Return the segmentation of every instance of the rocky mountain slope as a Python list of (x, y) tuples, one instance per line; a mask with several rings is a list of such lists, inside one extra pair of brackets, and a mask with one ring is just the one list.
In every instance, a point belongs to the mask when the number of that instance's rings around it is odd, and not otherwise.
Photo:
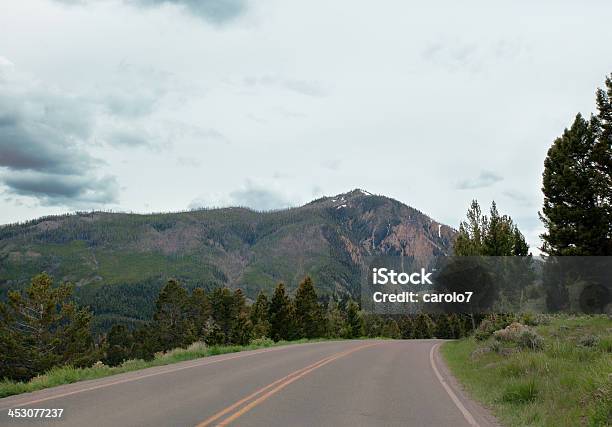
[(0, 227), (0, 288), (3, 294), (9, 289), (23, 287), (35, 273), (46, 271), (61, 281), (73, 281), (77, 286), (77, 295), (99, 314), (144, 319), (157, 290), (167, 277), (176, 277), (189, 287), (199, 286), (212, 287), (222, 285), (243, 289), (251, 299), (262, 289), (270, 291), (279, 281), (285, 282), (291, 291), (305, 275), (310, 273), (321, 292), (359, 296), (359, 274), (364, 258), (370, 255), (397, 254), (423, 259), (450, 252), (455, 230), (439, 223), (417, 210), (392, 199), (357, 190), (332, 197), (323, 197), (300, 207), (270, 212), (258, 212), (241, 207), (148, 215), (99, 212), (41, 218), (21, 224)]

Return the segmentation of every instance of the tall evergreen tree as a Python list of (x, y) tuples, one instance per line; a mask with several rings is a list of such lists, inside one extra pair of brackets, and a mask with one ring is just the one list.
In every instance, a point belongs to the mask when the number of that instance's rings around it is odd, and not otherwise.
[(492, 202), (489, 216), (482, 214), (479, 202), (473, 200), (467, 213), (467, 220), (460, 223), (459, 232), (454, 245), (455, 255), (462, 256), (528, 256), (529, 247), (524, 237), (510, 216), (506, 215), (500, 215), (495, 202)]
[(346, 320), (344, 314), (336, 301), (330, 300), (327, 307), (326, 314), (326, 336), (329, 338), (338, 338), (342, 337), (346, 335), (346, 327), (347, 329)]
[(364, 331), (364, 321), (362, 315), (356, 302), (350, 300), (347, 306), (346, 312), (347, 326), (347, 338), (357, 338), (363, 335)]
[(156, 333), (157, 337), (158, 350), (164, 351), (179, 347), (184, 347), (195, 341), (196, 337), (192, 321), (189, 315), (189, 298), (186, 289), (181, 286), (178, 281), (170, 278), (161, 290), (155, 305), (156, 308), (153, 319), (154, 329)]
[[(239, 308), (234, 294), (227, 288), (217, 288), (210, 294), (210, 301), (212, 313), (212, 320), (215, 322), (208, 325), (208, 329), (214, 330), (215, 334), (220, 334), (223, 341), (219, 343), (229, 344), (235, 331), (235, 326), (238, 315)], [(219, 337), (214, 340), (219, 342)]]
[(402, 335), (397, 321), (394, 319), (387, 319), (384, 325), (382, 332), (382, 336), (384, 337), (396, 339), (400, 339)]
[(279, 283), (276, 288), (270, 303), (270, 307), (269, 316), (271, 328), (271, 337), (274, 341), (289, 340), (295, 336), (295, 310), (292, 302), (286, 293), (284, 283)]
[(253, 337), (256, 338), (270, 337), (269, 305), (268, 299), (265, 293), (261, 291), (258, 296), (256, 302), (251, 306), (250, 317), (253, 328)]
[(455, 255), (464, 256), (472, 256), (481, 255), (486, 224), (486, 217), (482, 215), (479, 203), (475, 200), (473, 200), (467, 212), (467, 221), (461, 221), (459, 228), (459, 232), (453, 247)]
[(579, 113), (570, 129), (566, 129), (561, 137), (557, 138), (549, 150), (544, 165), (543, 181), (544, 205), (540, 216), (547, 231), (541, 236), (544, 241), (542, 250), (549, 255), (610, 255), (610, 218), (607, 213), (609, 209), (607, 205), (610, 198), (610, 187), (604, 188), (602, 173), (595, 166), (595, 157), (604, 158), (604, 154), (595, 155), (594, 151), (598, 143), (597, 139), (600, 132), (598, 119), (585, 120)]
[(91, 312), (87, 309), (77, 307), (72, 298), (72, 286), (66, 283), (54, 288), (52, 278), (45, 273), (33, 278), (31, 284), (23, 293), (16, 291), (9, 292), (7, 302), (0, 302), (0, 351), (2, 358), (0, 365), (0, 378), (9, 378), (15, 380), (27, 380), (50, 369), (55, 366), (66, 365), (81, 367), (90, 365), (99, 356), (94, 346), (90, 332)]
[(604, 208), (605, 213), (608, 225), (607, 240), (608, 245), (603, 251), (607, 255), (612, 254), (612, 73), (605, 80), (605, 89), (598, 89), (596, 97), (598, 113), (596, 118), (598, 122), (599, 128), (598, 138), (593, 155), (594, 167), (598, 170), (597, 191), (600, 198), (600, 202)]
[(197, 339), (203, 341), (206, 335), (206, 325), (211, 316), (212, 312), (209, 299), (203, 288), (197, 288), (193, 290), (188, 302), (189, 318), (193, 324), (195, 334)]
[(129, 330), (123, 325), (117, 324), (112, 326), (112, 327), (107, 335), (106, 342), (106, 351), (103, 361), (106, 365), (113, 366), (118, 366), (124, 361), (132, 357), (133, 351), (133, 337)]
[(241, 289), (235, 289), (233, 296), (232, 325), (230, 337), (230, 341), (232, 344), (243, 345), (247, 345), (250, 341), (252, 337), (252, 324), (249, 315), (245, 297)]
[(316, 292), (312, 281), (310, 277), (306, 277), (300, 284), (296, 292), (295, 299), (295, 312), (297, 333), (299, 338), (317, 338), (323, 335), (325, 326), (322, 308), (319, 304)]

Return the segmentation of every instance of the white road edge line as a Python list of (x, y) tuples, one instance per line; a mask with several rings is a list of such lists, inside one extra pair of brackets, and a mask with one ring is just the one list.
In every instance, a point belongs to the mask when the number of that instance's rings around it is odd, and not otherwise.
[[(53, 395), (19, 403), (10, 406), (0, 407), (0, 412), (8, 409), (26, 406), (33, 404), (86, 392), (108, 387), (116, 385), (141, 380), (151, 377), (179, 371), (196, 367), (200, 367), (221, 362), (255, 355), (283, 349), (291, 348), (293, 346), (289, 345), (258, 350), (248, 353), (237, 352), (228, 357), (211, 360), (204, 360), (208, 357), (203, 357), (202, 363), (196, 363), (155, 372), (131, 378), (127, 378), (111, 382), (100, 384), (55, 395)], [(173, 363), (168, 365), (161, 365), (158, 367), (172, 367)], [(31, 393), (35, 393), (39, 391), (43, 392), (50, 389), (42, 389)], [(139, 370), (126, 372), (125, 374), (135, 373)], [(9, 396), (0, 400), (9, 399), (13, 396)], [(99, 379), (111, 378), (112, 376), (107, 377), (103, 377)], [(19, 394), (13, 397), (19, 398)], [(196, 361), (199, 359), (193, 359)]]
[(438, 343), (431, 347), (429, 356), (431, 365), (434, 372), (437, 378), (453, 402), (460, 411), (470, 426), (476, 427), (480, 427), (472, 415), (465, 407), (444, 379), (437, 368), (435, 362), (434, 357), (434, 353), (441, 344)]

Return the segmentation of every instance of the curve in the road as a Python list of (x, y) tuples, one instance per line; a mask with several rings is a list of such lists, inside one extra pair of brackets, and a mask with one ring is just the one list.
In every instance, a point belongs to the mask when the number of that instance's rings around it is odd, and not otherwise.
[(374, 346), (379, 344), (367, 344), (345, 351), (339, 352), (318, 361), (308, 366), (293, 372), (260, 389), (222, 410), (200, 423), (195, 427), (207, 427), (213, 424), (215, 421), (231, 412), (246, 403), (246, 405), (215, 425), (220, 427), (228, 425), (255, 407), (293, 382), (313, 371), (333, 361), (365, 348)]

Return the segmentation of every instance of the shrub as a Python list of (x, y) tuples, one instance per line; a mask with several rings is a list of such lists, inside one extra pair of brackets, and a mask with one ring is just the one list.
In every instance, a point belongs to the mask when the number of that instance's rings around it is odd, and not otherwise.
[(498, 341), (492, 341), (490, 345), (489, 346), (490, 351), (492, 352), (499, 353), (502, 351), (503, 347), (503, 345)]
[(263, 347), (268, 347), (273, 346), (274, 342), (271, 338), (265, 337), (260, 337), (262, 338), (258, 338), (251, 340), (250, 344), (254, 346)]
[(596, 347), (599, 345), (600, 339), (599, 337), (595, 335), (589, 334), (590, 335), (585, 335), (580, 337), (578, 341), (578, 345), (585, 347)]
[(521, 323), (530, 326), (546, 325), (550, 324), (550, 315), (542, 314), (525, 313), (521, 315)]
[(503, 329), (512, 322), (514, 318), (513, 316), (492, 314), (483, 319), (480, 323), (476, 329), (475, 334), (475, 339), (480, 340), (485, 340), (489, 338), (496, 330)]
[(495, 330), (495, 326), (493, 322), (489, 319), (483, 319), (476, 329), (474, 336), (476, 340), (483, 341), (489, 338)]
[(517, 343), (521, 348), (525, 348), (533, 350), (542, 350), (544, 347), (544, 341), (542, 337), (534, 331), (530, 329), (522, 331), (518, 337)]
[(530, 329), (526, 326), (518, 322), (514, 322), (503, 329), (495, 331), (493, 335), (496, 340), (510, 342), (518, 342), (520, 335), (524, 332)]

